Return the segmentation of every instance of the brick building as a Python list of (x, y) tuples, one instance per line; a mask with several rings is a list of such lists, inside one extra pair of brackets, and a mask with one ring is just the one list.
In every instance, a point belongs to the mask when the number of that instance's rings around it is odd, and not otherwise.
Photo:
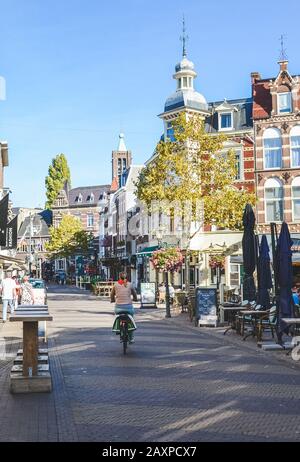
[[(67, 182), (64, 187), (60, 192), (52, 207), (53, 217), (53, 226), (58, 227), (64, 214), (72, 215), (80, 220), (85, 230), (92, 233), (94, 236), (94, 242), (93, 249), (91, 249), (91, 256), (95, 259), (97, 259), (99, 244), (99, 220), (100, 204), (106, 197), (109, 194), (111, 186), (109, 185), (100, 185), (74, 188), (70, 190)], [(57, 260), (55, 263), (55, 270), (66, 270), (66, 264), (65, 260)]]
[(287, 60), (279, 61), (279, 72), (277, 77), (262, 79), (258, 72), (252, 73), (253, 117), (255, 140), (255, 175), (257, 196), (259, 200), (257, 206), (257, 221), (260, 233), (270, 233), (269, 223), (286, 221), (289, 225), (290, 231), (296, 233), (300, 233), (300, 99), (300, 76), (290, 74)]

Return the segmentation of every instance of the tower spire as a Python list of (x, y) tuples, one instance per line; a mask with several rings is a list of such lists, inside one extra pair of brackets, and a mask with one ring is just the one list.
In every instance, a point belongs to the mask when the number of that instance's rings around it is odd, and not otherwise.
[(186, 34), (185, 19), (184, 14), (183, 17), (183, 33), (180, 39), (182, 42), (183, 44), (182, 55), (184, 59), (187, 55), (186, 48), (186, 42), (187, 42), (189, 38)]
[(285, 37), (283, 34), (280, 37), (281, 47), (279, 61), (286, 61), (288, 60), (288, 56), (287, 55), (284, 41)]

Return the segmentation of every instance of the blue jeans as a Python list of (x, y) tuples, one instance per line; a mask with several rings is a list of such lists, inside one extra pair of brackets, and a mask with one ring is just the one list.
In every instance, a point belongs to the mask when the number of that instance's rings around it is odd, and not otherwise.
[(10, 305), (10, 309), (11, 315), (14, 311), (14, 300), (12, 299), (3, 299), (3, 312), (2, 317), (3, 315), (3, 321), (6, 321), (7, 319), (7, 311), (8, 305)]
[(132, 304), (116, 304), (115, 307), (115, 314), (126, 313), (130, 314), (130, 315), (134, 316), (134, 309)]

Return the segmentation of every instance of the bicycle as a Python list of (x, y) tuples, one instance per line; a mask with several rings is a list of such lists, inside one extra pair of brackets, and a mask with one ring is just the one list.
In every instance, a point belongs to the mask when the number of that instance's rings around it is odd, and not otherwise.
[(120, 335), (120, 342), (122, 343), (123, 347), (123, 354), (126, 355), (127, 348), (129, 343), (130, 343), (130, 332), (136, 330), (136, 325), (134, 320), (132, 316), (127, 313), (121, 313), (119, 314), (118, 314), (114, 322), (113, 328), (112, 330), (118, 335)]

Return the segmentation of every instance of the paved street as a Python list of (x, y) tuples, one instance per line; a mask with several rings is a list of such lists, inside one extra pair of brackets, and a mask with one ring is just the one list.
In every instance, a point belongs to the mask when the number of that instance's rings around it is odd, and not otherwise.
[(0, 324), (2, 353), (0, 363), (0, 441), (169, 441), (300, 441), (300, 366), (291, 360), (259, 350), (250, 342), (243, 342), (232, 333), (224, 337), (221, 331), (192, 328), (185, 314), (168, 320), (164, 319), (162, 310), (139, 310), (136, 317), (139, 329), (136, 335), (136, 344), (130, 347), (127, 357), (123, 356), (118, 338), (112, 334), (112, 305), (76, 289), (60, 287), (50, 289), (49, 308), (54, 317), (49, 333), (50, 360), (54, 388), (52, 394), (11, 395), (8, 390), (8, 376), (12, 358), (19, 345), (22, 330), (14, 323)]

